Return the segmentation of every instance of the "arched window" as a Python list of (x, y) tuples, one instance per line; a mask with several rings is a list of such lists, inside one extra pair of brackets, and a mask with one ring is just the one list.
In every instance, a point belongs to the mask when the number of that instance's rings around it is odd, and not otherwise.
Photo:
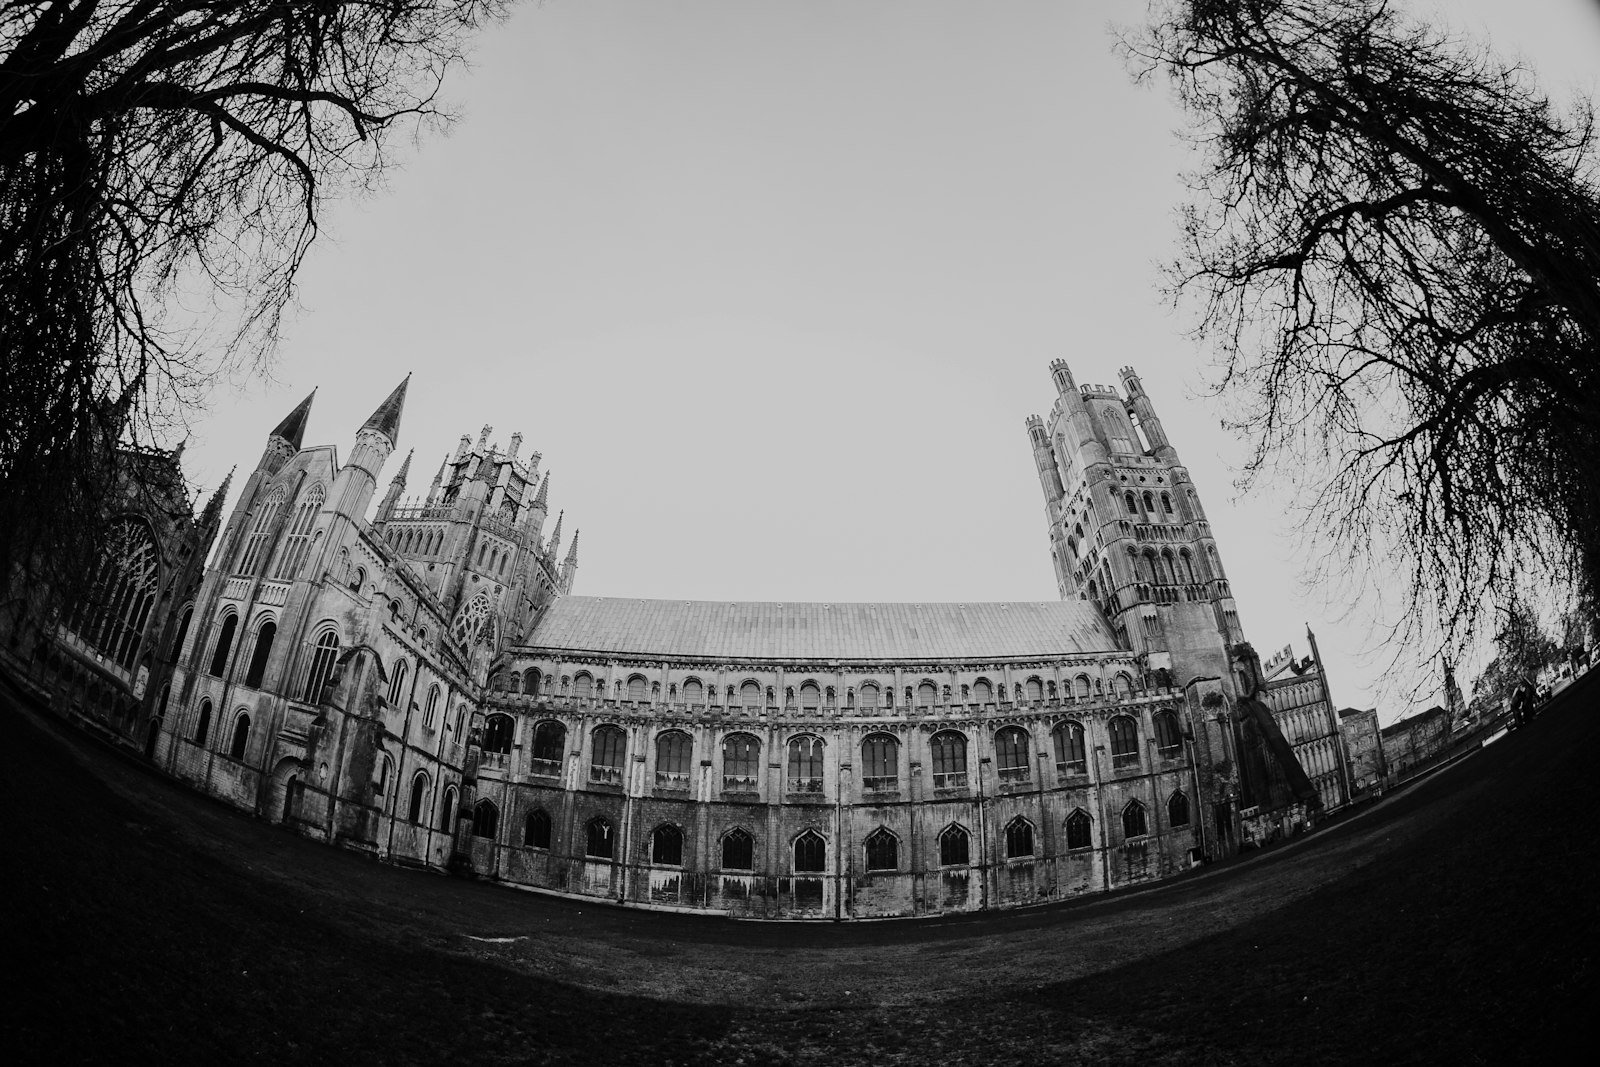
[(201, 746), (205, 745), (208, 736), (212, 707), (211, 701), (207, 699), (201, 702), (194, 735), (194, 743)]
[(424, 729), (433, 729), (441, 694), (440, 686), (437, 683), (430, 685), (426, 699), (423, 721)]
[(979, 677), (972, 685), (972, 698), (974, 703), (985, 704), (994, 701), (994, 692), (992, 683), (988, 679)]
[(872, 872), (898, 870), (898, 840), (895, 835), (885, 828), (880, 827), (866, 837), (864, 844), (867, 871)]
[(793, 845), (793, 870), (795, 874), (821, 873), (826, 870), (827, 847), (825, 839), (814, 830), (806, 830), (795, 839)]
[(457, 792), (455, 786), (450, 786), (445, 789), (440, 812), (439, 830), (447, 832), (453, 832), (454, 811)]
[(677, 866), (681, 866), (683, 861), (683, 833), (676, 825), (664, 824), (654, 829), (651, 836), (651, 862), (655, 864)]
[(1080, 700), (1085, 700), (1090, 698), (1092, 694), (1092, 686), (1090, 678), (1085, 674), (1078, 674), (1073, 682), (1076, 698)]
[(276, 628), (275, 622), (268, 620), (258, 626), (253, 652), (247, 669), (244, 686), (258, 688), (262, 685), (264, 674), (275, 638)]
[(814, 735), (799, 735), (789, 740), (786, 782), (786, 790), (791, 793), (821, 793), (823, 786), (823, 741)]
[(471, 831), (473, 836), (492, 840), (496, 837), (498, 825), (498, 810), (495, 804), (486, 798), (477, 802), (472, 811), (472, 826)]
[(626, 751), (626, 736), (623, 730), (613, 725), (607, 724), (596, 727), (592, 734), (592, 754), (589, 781), (613, 785), (621, 785)]
[(721, 846), (721, 868), (725, 870), (753, 870), (753, 836), (742, 828), (733, 828), (723, 836)]
[(614, 855), (614, 838), (612, 824), (605, 817), (595, 817), (588, 822), (586, 828), (586, 856), (594, 858), (612, 859)]
[(629, 677), (626, 684), (627, 699), (631, 701), (645, 701), (648, 696), (648, 681), (643, 675), (635, 674)]
[(1086, 749), (1082, 724), (1074, 721), (1064, 721), (1057, 724), (1052, 733), (1054, 745), (1057, 772), (1059, 776), (1079, 775), (1087, 773)]
[(1007, 859), (1032, 856), (1034, 852), (1034, 837), (1032, 824), (1021, 816), (1017, 816), (1005, 826), (1004, 831), (1006, 855)]
[(250, 716), (241, 710), (237, 715), (230, 745), (229, 754), (230, 758), (237, 760), (244, 760), (247, 751), (250, 731)]
[(999, 780), (1003, 783), (1023, 783), (1030, 779), (1028, 735), (1020, 727), (1009, 726), (997, 731), (995, 738), (996, 764)]
[(483, 734), (482, 751), (490, 753), (509, 754), (513, 745), (514, 721), (511, 716), (503, 714), (493, 714), (487, 717)]
[(800, 686), (799, 697), (800, 708), (807, 710), (817, 709), (821, 704), (821, 689), (815, 682), (807, 681)]
[(1174, 511), (1170, 496), (1167, 492), (1162, 492), (1160, 498), (1163, 512), (1168, 515), (1174, 514)]
[(374, 785), (374, 795), (380, 810), (389, 810), (389, 805), (386, 799), (390, 791), (390, 783), (394, 773), (394, 761), (389, 755), (383, 754), (377, 768), (377, 775)]
[(480, 593), (469, 601), (458, 613), (452, 625), (452, 634), (461, 645), (469, 648), (478, 642), (490, 620), (490, 607), (488, 595)]
[(86, 596), (78, 603), (69, 626), (88, 644), (127, 670), (132, 670), (142, 644), (145, 629), (156, 598), (159, 575), (159, 551), (146, 523), (131, 518), (112, 523)]
[(857, 689), (858, 706), (863, 709), (875, 709), (879, 707), (880, 689), (878, 685), (872, 682), (865, 682)]
[(224, 674), (238, 623), (238, 615), (230, 610), (225, 616), (214, 648), (208, 672), (212, 676), (220, 677)]
[(170, 661), (176, 663), (180, 658), (193, 617), (193, 607), (190, 606), (183, 611), (170, 652)]
[(696, 704), (705, 704), (705, 687), (699, 679), (691, 677), (682, 683), (681, 696), (683, 703)]
[(967, 785), (967, 747), (965, 735), (957, 731), (943, 731), (933, 736), (929, 742), (933, 764), (933, 781), (935, 789), (964, 789)]
[(1182, 746), (1182, 736), (1176, 716), (1170, 711), (1157, 711), (1154, 716), (1154, 723), (1158, 753), (1164, 757), (1171, 758), (1177, 755)]
[(540, 692), (541, 672), (536, 668), (530, 668), (524, 673), (522, 688), (523, 693), (527, 695), (536, 695)]
[(739, 692), (740, 703), (742, 707), (754, 709), (763, 706), (761, 685), (754, 681), (746, 681), (741, 686)]
[(565, 745), (565, 726), (558, 722), (548, 720), (539, 723), (534, 730), (530, 769), (533, 774), (546, 777), (560, 777)]
[(275, 518), (286, 497), (286, 489), (279, 485), (261, 505), (237, 573), (248, 575), (257, 573), (256, 569), (259, 565), (264, 570), (267, 544)]
[(898, 789), (898, 740), (891, 735), (879, 733), (870, 735), (862, 741), (863, 788), (868, 791), (892, 791)]
[(292, 579), (298, 574), (312, 542), (311, 528), (323, 505), (324, 491), (321, 486), (314, 486), (305, 496), (297, 507), (279, 556), (279, 561), (274, 577), (279, 580)]
[(414, 776), (412, 781), (408, 809), (408, 820), (414, 824), (420, 824), (423, 820), (429, 784), (429, 780), (426, 772), (418, 771)]
[(692, 740), (688, 734), (678, 730), (667, 730), (658, 735), (656, 742), (656, 783), (658, 787), (673, 789), (689, 789), (691, 781)]
[(1146, 514), (1152, 516), (1155, 514), (1155, 507), (1153, 495), (1150, 491), (1145, 491), (1142, 496), (1142, 500)]
[(970, 834), (966, 829), (953, 823), (939, 834), (940, 866), (967, 865), (970, 861)]
[(1177, 790), (1168, 800), (1168, 823), (1170, 827), (1179, 827), (1188, 826), (1190, 819), (1189, 802), (1185, 793)]
[(401, 707), (406, 691), (406, 683), (409, 667), (408, 661), (401, 657), (395, 663), (388, 693), (388, 700), (391, 707)]
[(335, 631), (330, 630), (324, 632), (317, 638), (307, 675), (302, 700), (306, 703), (320, 703), (323, 690), (330, 678), (337, 660), (339, 649), (339, 638)]
[(1110, 736), (1113, 765), (1117, 767), (1139, 763), (1137, 728), (1134, 720), (1128, 716), (1116, 716), (1109, 721), (1108, 728)]
[(750, 734), (737, 733), (726, 736), (722, 745), (723, 775), (723, 787), (724, 792), (755, 793), (759, 787), (759, 768), (758, 764), (760, 745), (759, 740)]
[(1065, 824), (1066, 836), (1066, 846), (1069, 850), (1087, 848), (1092, 847), (1092, 822), (1090, 816), (1081, 809), (1076, 809), (1068, 817)]
[(524, 837), (524, 846), (542, 849), (550, 849), (552, 823), (549, 814), (542, 809), (534, 809), (528, 813), (525, 820)]
[(1030, 677), (1025, 682), (1024, 687), (1026, 698), (1029, 702), (1037, 702), (1043, 700), (1043, 686), (1041, 680), (1037, 677)]
[(1126, 699), (1132, 695), (1132, 686), (1130, 677), (1124, 673), (1119, 672), (1113, 676), (1111, 686), (1113, 698)]
[(1138, 515), (1138, 508), (1136, 499), (1133, 493), (1130, 491), (1124, 493), (1124, 502), (1128, 515)]
[(594, 679), (587, 671), (580, 671), (574, 676), (573, 683), (574, 696), (581, 698), (588, 698), (594, 695)]
[(1126, 805), (1122, 813), (1123, 830), (1125, 838), (1132, 838), (1146, 835), (1147, 831), (1146, 807), (1136, 799)]
[(924, 681), (918, 685), (916, 692), (916, 704), (920, 707), (932, 707), (937, 701), (938, 692), (936, 685), (930, 681)]

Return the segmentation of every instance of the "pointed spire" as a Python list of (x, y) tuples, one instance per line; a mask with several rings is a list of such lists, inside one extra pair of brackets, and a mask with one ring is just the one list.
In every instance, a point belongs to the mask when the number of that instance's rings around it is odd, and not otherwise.
[(236, 469), (236, 465), (229, 472), (207, 503), (202, 514), (202, 524), (211, 524), (219, 515)]
[(450, 457), (448, 453), (431, 481), (424, 503), (432, 507), (436, 502), (444, 475), (450, 461)]
[(581, 529), (576, 531), (570, 544), (566, 558), (564, 562), (564, 566), (575, 566), (577, 562), (577, 551), (579, 539), (581, 535)]
[(547, 471), (542, 480), (534, 501), (533, 506), (542, 510), (547, 510), (548, 498), (548, 489), (549, 475)]
[(564, 510), (558, 514), (558, 519), (546, 549), (547, 554), (553, 559), (559, 550), (562, 521), (564, 518)]
[(315, 387), (278, 425), (269, 436), (282, 438), (298, 451), (302, 446), (303, 438), (311, 407), (316, 391)]
[(391, 484), (397, 483), (403, 487), (406, 484), (409, 473), (409, 467), (414, 453), (414, 449), (408, 451), (407, 455), (399, 469), (392, 479)]
[(387, 436), (392, 444), (397, 444), (400, 421), (410, 377), (409, 373), (406, 378), (401, 382), (362, 426), (363, 430), (374, 430)]
[(480, 460), (473, 476), (474, 480), (482, 481), (490, 485), (495, 484), (497, 468), (493, 452), (487, 452)]

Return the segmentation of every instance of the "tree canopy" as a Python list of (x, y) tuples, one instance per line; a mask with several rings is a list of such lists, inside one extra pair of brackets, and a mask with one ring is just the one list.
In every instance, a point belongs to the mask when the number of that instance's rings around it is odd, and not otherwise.
[(1510, 603), (1532, 575), (1570, 580), (1593, 593), (1600, 581), (1600, 466), (1592, 461), (1600, 442), (1600, 194), (1592, 107), (1555, 108), (1526, 72), (1448, 34), (1410, 21), (1385, 0), (1157, 0), (1147, 30), (1122, 42), (1140, 77), (1168, 76), (1187, 115), (1202, 162), (1193, 174), (1174, 289), (1198, 309), (1198, 334), (1219, 352), (1218, 387), (1254, 448), (1245, 485), (1267, 472), (1286, 476), (1323, 540), (1319, 576), (1375, 605), (1399, 648), (1412, 648), (1419, 661), (1482, 636), (1492, 603)]
[(371, 187), (389, 163), (392, 140), (444, 120), (438, 93), (475, 27), (501, 14), (507, 0), (15, 0), (0, 0), (0, 521), (11, 534), (0, 542), (0, 580), (65, 556), (70, 570), (93, 545), (72, 544), (74, 533), (94, 529), (94, 513), (107, 482), (103, 463), (109, 444), (147, 435), (161, 418), (179, 415), (223, 369), (257, 366), (270, 352), (327, 197)]

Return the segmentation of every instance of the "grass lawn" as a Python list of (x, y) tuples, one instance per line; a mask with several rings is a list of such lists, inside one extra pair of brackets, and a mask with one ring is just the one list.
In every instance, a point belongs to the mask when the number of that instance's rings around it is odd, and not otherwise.
[(1568, 1061), (1596, 997), (1597, 857), (1588, 808), (1600, 723), (1600, 683), (1590, 676), (1556, 698), (1542, 717), (1474, 757), (1308, 838), (1151, 889), (1000, 915), (861, 924), (766, 924), (615, 908), (394, 868), (297, 838), (196, 796), (62, 726), (25, 711), (0, 687), (13, 759), (2, 789), (14, 822), (7, 870), (9, 996), (3, 1024), (8, 1062), (192, 1062), (644, 1064), (1149, 1064), (1550, 1063)]

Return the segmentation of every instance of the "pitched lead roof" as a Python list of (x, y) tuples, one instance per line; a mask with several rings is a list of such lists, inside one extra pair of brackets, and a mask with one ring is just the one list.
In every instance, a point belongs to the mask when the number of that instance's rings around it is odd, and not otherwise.
[(1118, 650), (1118, 643), (1097, 607), (1086, 601), (999, 603), (788, 603), (655, 600), (566, 596), (555, 599), (523, 645), (565, 651), (690, 657), (706, 659), (838, 660), (844, 661), (1038, 658)]

